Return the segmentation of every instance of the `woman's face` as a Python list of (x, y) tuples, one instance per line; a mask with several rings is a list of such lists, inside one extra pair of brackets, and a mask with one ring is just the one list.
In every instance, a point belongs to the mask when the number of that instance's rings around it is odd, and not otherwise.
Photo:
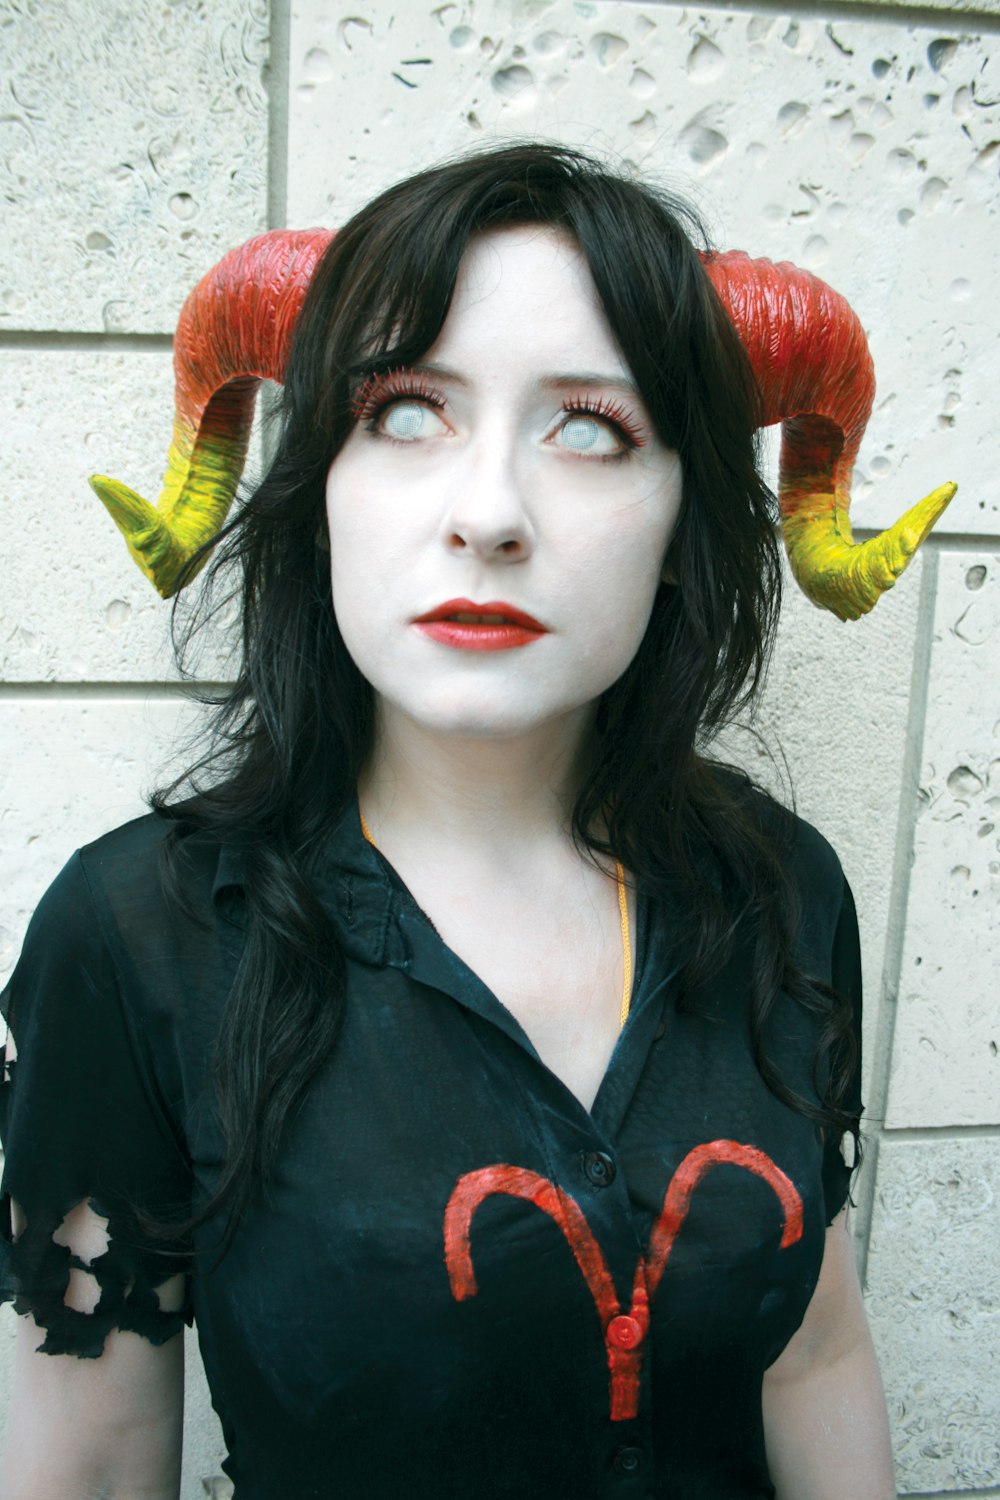
[(512, 737), (576, 714), (584, 727), (597, 699), (630, 664), (645, 632), (680, 501), (681, 471), (677, 456), (658, 439), (604, 315), (585, 260), (573, 242), (543, 227), (517, 227), (480, 236), (469, 245), (441, 336), (418, 365), (364, 385), (356, 396), (357, 424), (328, 472), (327, 497), (334, 609), (347, 649), (379, 698), (382, 715), (399, 715), (431, 731), (466, 737)]

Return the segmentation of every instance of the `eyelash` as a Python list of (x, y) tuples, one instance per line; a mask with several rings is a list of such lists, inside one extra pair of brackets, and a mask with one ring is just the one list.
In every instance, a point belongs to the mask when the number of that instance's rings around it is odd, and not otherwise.
[[(563, 403), (563, 411), (569, 415), (581, 415), (599, 418), (613, 426), (624, 443), (626, 452), (645, 446), (646, 438), (641, 427), (621, 401), (605, 397), (593, 398), (580, 396), (571, 398)], [(605, 455), (606, 459), (625, 455)]]
[[(398, 401), (409, 400), (423, 401), (435, 410), (442, 410), (446, 404), (445, 396), (429, 384), (427, 375), (400, 368), (369, 375), (356, 390), (351, 405), (352, 416), (370, 432), (393, 442), (402, 441), (379, 432), (378, 421), (388, 407)], [(601, 455), (602, 461), (612, 461), (626, 457), (628, 452), (646, 445), (646, 438), (641, 427), (621, 401), (602, 396), (595, 398), (580, 395), (562, 402), (562, 411), (568, 417), (580, 415), (594, 417), (607, 423), (615, 429), (624, 446), (619, 453)]]
[(430, 385), (426, 375), (399, 368), (381, 373), (374, 373), (366, 378), (358, 388), (352, 400), (351, 411), (356, 422), (365, 425), (368, 431), (376, 432), (378, 420), (388, 406), (399, 400), (421, 400), (437, 411), (446, 405), (445, 396)]

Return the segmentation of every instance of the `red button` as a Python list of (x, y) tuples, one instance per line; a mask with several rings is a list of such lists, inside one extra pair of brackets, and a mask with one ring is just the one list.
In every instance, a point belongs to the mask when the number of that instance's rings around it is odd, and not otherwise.
[(607, 1327), (606, 1334), (607, 1343), (621, 1350), (630, 1350), (636, 1348), (643, 1340), (643, 1331), (638, 1321), (633, 1317), (626, 1315), (619, 1315), (612, 1319)]

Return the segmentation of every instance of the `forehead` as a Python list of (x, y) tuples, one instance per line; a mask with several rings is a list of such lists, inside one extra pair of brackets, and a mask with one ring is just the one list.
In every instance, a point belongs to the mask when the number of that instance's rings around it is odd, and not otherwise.
[(586, 259), (573, 239), (546, 226), (530, 225), (501, 229), (473, 237), (462, 260), (450, 309), (433, 354), (444, 359), (502, 356), (514, 364), (541, 364), (554, 370), (625, 369), (624, 362), (598, 296)]

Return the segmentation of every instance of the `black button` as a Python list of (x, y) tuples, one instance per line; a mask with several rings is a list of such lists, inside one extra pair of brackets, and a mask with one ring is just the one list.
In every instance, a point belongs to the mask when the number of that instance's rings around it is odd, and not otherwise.
[(643, 1457), (642, 1452), (639, 1448), (626, 1446), (618, 1450), (613, 1459), (613, 1466), (616, 1472), (626, 1475), (636, 1475), (642, 1467)]
[(654, 1040), (661, 1040), (665, 1034), (667, 1029), (667, 1022), (664, 1018), (657, 1026), (654, 1032)]
[(616, 1167), (611, 1157), (606, 1153), (597, 1151), (583, 1153), (583, 1165), (584, 1171), (590, 1182), (597, 1187), (606, 1187), (612, 1183), (616, 1175)]

